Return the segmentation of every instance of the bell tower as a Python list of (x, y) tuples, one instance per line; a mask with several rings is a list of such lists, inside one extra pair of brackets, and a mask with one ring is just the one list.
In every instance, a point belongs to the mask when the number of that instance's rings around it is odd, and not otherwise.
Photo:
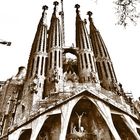
[(100, 82), (102, 87), (107, 90), (112, 90), (117, 91), (118, 86), (117, 81), (117, 80), (114, 70), (112, 62), (107, 49), (105, 44), (101, 36), (99, 31), (98, 31), (94, 25), (93, 21), (91, 17), (92, 16), (92, 12), (89, 11), (87, 14), (89, 15), (90, 29), (90, 34), (91, 42), (93, 47), (94, 57), (95, 55), (97, 69)]
[(76, 46), (78, 49), (78, 54), (79, 64), (78, 62), (79, 70), (79, 79), (81, 80), (78, 80), (82, 83), (92, 82), (95, 83), (97, 82), (97, 77), (95, 69), (95, 64), (94, 60), (95, 60), (91, 45), (91, 41), (88, 34), (86, 26), (86, 21), (82, 21), (81, 17), (80, 16), (80, 10), (79, 12), (80, 5), (76, 4), (75, 6), (76, 10)]
[(57, 17), (57, 7), (59, 3), (56, 1), (52, 4), (54, 4), (54, 10), (52, 15), (50, 27), (48, 33), (48, 41), (47, 45), (48, 59), (48, 66), (46, 72), (47, 74), (45, 96), (52, 93), (52, 92), (55, 93), (62, 90), (63, 81), (63, 77), (62, 60), (62, 34), (61, 30), (60, 21)]
[[(22, 103), (24, 107), (25, 104), (25, 109), (30, 110), (34, 106), (36, 106), (37, 102), (43, 98), (44, 83), (46, 75), (45, 71), (47, 64), (48, 59), (47, 46), (47, 14), (46, 12), (48, 8), (46, 5), (42, 7), (44, 8), (43, 9), (42, 16), (39, 22), (35, 36), (32, 46), (28, 62), (27, 70), (24, 87), (23, 90), (23, 98)], [(25, 103), (28, 102), (28, 104)]]

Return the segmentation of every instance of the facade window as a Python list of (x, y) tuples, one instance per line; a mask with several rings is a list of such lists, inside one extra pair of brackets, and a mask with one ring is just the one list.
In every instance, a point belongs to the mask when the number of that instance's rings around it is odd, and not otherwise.
[(104, 53), (104, 54), (107, 58), (107, 52), (105, 51), (107, 51), (105, 47), (105, 45), (102, 38), (101, 39), (101, 44), (103, 47), (102, 46)]
[(83, 62), (83, 58), (81, 53), (80, 57), (81, 55), (81, 59), (82, 69), (84, 67)]
[[(43, 52), (45, 51), (45, 46), (46, 46), (45, 43), (46, 42), (46, 38), (43, 38)], [(44, 31), (43, 35), (44, 34), (44, 37), (46, 37), (45, 35), (47, 35), (45, 34), (45, 31)], [(43, 27), (44, 28), (44, 27)], [(44, 30), (45, 30), (45, 29)]]
[(55, 29), (55, 47), (57, 44), (57, 34), (58, 36), (57, 31), (57, 24), (56, 22)]
[(45, 78), (43, 87), (44, 91), (43, 89), (43, 94), (42, 98), (45, 99), (46, 95), (46, 91), (45, 93), (46, 89), (46, 85), (47, 81)]
[(61, 55), (59, 50), (59, 67), (60, 67)]
[(43, 73), (44, 64), (43, 66), (44, 63), (44, 57), (42, 57), (41, 68), (41, 76)]
[(103, 64), (103, 65), (106, 78), (108, 78), (108, 75), (106, 67), (104, 60), (102, 64)]
[(37, 57), (37, 61), (36, 68), (36, 75), (38, 73), (38, 69), (39, 65), (40, 57)]
[(102, 73), (102, 69), (100, 63), (101, 62), (96, 62), (98, 72), (100, 80), (102, 80), (103, 76)]
[(44, 72), (46, 77), (47, 71), (48, 59), (46, 56), (45, 61), (45, 67)]
[(34, 63), (34, 57), (31, 64), (31, 69), (29, 78), (30, 77), (33, 75)]
[(50, 54), (50, 69), (52, 66), (52, 51)]
[(86, 68), (88, 68), (88, 64), (86, 54), (84, 53), (85, 62)]
[(117, 80), (114, 69), (112, 64), (111, 63), (112, 71), (114, 75), (115, 80), (117, 81)]
[[(91, 39), (94, 41), (90, 43), (92, 43), (93, 50), (95, 57), (95, 59), (98, 55), (98, 45), (97, 47), (95, 39), (92, 34), (91, 35)], [(93, 44), (93, 42), (94, 42), (94, 43)]]
[[(61, 36), (62, 38), (60, 31), (59, 33), (59, 47), (61, 44)], [(59, 31), (60, 29), (60, 24), (58, 25), (59, 27)], [(63, 27), (62, 26), (62, 28), (63, 28)], [(63, 41), (64, 41), (64, 40), (63, 39)]]
[(92, 55), (88, 54), (91, 67), (91, 70), (93, 70), (93, 68), (91, 56)]
[(22, 105), (22, 113), (26, 112), (25, 111), (25, 107), (26, 106)]
[(82, 38), (81, 37), (83, 49), (85, 49), (84, 39)]
[(109, 63), (108, 61), (107, 63), (109, 70), (111, 77), (112, 78), (113, 78), (113, 74)]
[(55, 51), (54, 58), (54, 67), (56, 67), (57, 63), (57, 51)]
[[(86, 42), (87, 46), (88, 50), (89, 48), (88, 39), (85, 37)], [(84, 34), (85, 34), (87, 35), (85, 36), (89, 36), (86, 34), (86, 29), (85, 27), (84, 30)]]
[[(41, 51), (42, 42), (41, 37), (42, 39), (42, 34), (38, 35), (40, 36), (39, 46), (38, 51)], [(40, 32), (42, 32), (43, 29), (42, 28)]]
[(98, 42), (99, 42), (98, 47), (99, 52), (101, 56), (103, 56), (102, 52), (102, 48), (100, 39), (97, 37), (96, 38)]

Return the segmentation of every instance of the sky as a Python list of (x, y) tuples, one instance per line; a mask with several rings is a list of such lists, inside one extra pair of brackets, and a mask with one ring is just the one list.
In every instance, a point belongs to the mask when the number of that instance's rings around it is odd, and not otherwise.
[[(68, 0), (64, 0), (65, 22), (65, 30), (66, 46), (70, 46), (73, 42), (75, 45), (75, 10), (74, 5), (78, 3), (81, 5), (80, 11), (82, 20), (89, 17), (86, 14), (89, 10), (93, 12), (93, 19), (96, 27), (100, 32), (102, 36), (111, 57), (117, 78), (118, 82), (122, 83), (125, 92), (131, 92), (136, 100), (140, 96), (140, 92), (139, 88), (140, 84), (139, 80), (140, 76), (140, 18), (138, 21), (136, 26), (130, 24), (125, 30), (122, 26), (116, 25), (117, 20), (115, 14), (115, 6), (112, 1), (102, 0)], [(18, 71), (18, 67), (23, 66), (27, 67), (28, 59), (30, 51), (35, 34), (37, 27), (39, 21), (42, 13), (42, 6), (46, 5), (50, 8), (47, 12), (48, 16), (48, 27), (53, 8), (53, 0), (0, 0), (0, 39), (13, 42), (11, 46), (0, 45), (0, 81), (3, 81), (15, 75)], [(60, 11), (60, 7), (58, 10)], [(57, 1), (60, 2), (60, 0)], [(88, 23), (87, 26), (88, 29)]]

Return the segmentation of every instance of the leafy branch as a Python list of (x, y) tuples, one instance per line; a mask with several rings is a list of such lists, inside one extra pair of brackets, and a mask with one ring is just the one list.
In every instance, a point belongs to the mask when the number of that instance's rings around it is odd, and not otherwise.
[(137, 17), (138, 18), (140, 17), (140, 13), (137, 12), (137, 8), (136, 8), (138, 5), (139, 1), (137, 0), (117, 0), (116, 2), (115, 0), (116, 7), (117, 5), (116, 9), (116, 13), (118, 17), (118, 23), (116, 24), (121, 25), (123, 25), (125, 28), (130, 20), (132, 22), (136, 25), (137, 21)]

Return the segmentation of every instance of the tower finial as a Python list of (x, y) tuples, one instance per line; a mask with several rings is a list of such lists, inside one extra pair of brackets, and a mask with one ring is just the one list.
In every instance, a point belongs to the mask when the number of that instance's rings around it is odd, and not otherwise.
[(41, 21), (43, 24), (44, 25), (48, 26), (47, 25), (47, 15), (46, 17), (47, 13), (44, 11), (48, 10), (48, 6), (45, 5), (41, 8), (43, 9)]
[(79, 14), (79, 11), (80, 5), (78, 4), (75, 5), (76, 11), (76, 13)]
[(45, 5), (42, 7), (43, 11), (48, 10), (48, 6)]
[(89, 19), (90, 19), (93, 13), (90, 11), (89, 12), (88, 10), (87, 15), (89, 15)]
[(60, 4), (59, 3), (58, 1), (54, 1), (53, 3), (54, 7), (54, 13), (56, 13), (56, 6)]

